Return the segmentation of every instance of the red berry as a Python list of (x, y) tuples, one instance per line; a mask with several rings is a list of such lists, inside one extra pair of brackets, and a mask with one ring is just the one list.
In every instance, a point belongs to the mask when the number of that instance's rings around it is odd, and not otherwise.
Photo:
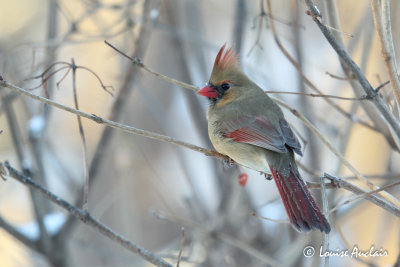
[(248, 175), (244, 173), (243, 173), (239, 175), (238, 180), (239, 180), (239, 184), (243, 187), (245, 186), (248, 180)]

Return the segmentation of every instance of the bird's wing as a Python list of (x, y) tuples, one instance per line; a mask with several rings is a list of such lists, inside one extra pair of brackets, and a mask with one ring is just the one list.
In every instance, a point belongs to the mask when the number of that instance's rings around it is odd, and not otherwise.
[(301, 145), (296, 136), (293, 132), (290, 126), (286, 120), (282, 118), (282, 119), (279, 120), (279, 124), (283, 138), (284, 138), (286, 145), (293, 149), (295, 152), (301, 156), (302, 156)]
[(301, 147), (287, 122), (283, 118), (279, 122), (280, 129), (278, 130), (266, 119), (260, 116), (256, 117), (250, 116), (244, 116), (230, 120), (224, 121), (221, 123), (222, 135), (227, 138), (231, 138), (233, 141), (250, 144), (270, 150), (281, 153), (287, 152), (287, 148), (286, 145), (293, 149), (297, 153), (301, 155)]

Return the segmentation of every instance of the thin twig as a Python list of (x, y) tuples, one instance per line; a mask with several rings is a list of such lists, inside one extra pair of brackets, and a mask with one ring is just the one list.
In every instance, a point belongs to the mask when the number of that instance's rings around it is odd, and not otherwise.
[(384, 0), (380, 1), (376, 0), (371, 0), (372, 10), (375, 26), (378, 33), (382, 51), (382, 57), (384, 61), (389, 78), (397, 103), (398, 107), (400, 107), (400, 82), (399, 77), (397, 73), (397, 65), (392, 36), (390, 14), (390, 0)]
[[(97, 123), (104, 124), (110, 127), (116, 128), (127, 132), (143, 136), (154, 139), (171, 143), (182, 146), (187, 148), (204, 154), (205, 155), (215, 157), (225, 161), (229, 161), (228, 157), (215, 151), (206, 149), (187, 143), (175, 139), (170, 137), (147, 131), (122, 124), (99, 117), (93, 114), (89, 114), (61, 104), (46, 98), (35, 95), (26, 90), (11, 84), (3, 80), (4, 81), (0, 81), (0, 85), (14, 90), (32, 98), (56, 107), (75, 114), (89, 119)], [(370, 182), (360, 173), (339, 153), (335, 149), (323, 136), (311, 123), (300, 114), (281, 101), (274, 99), (277, 103), (291, 111), (294, 115), (298, 117), (320, 138), (322, 142), (326, 144), (330, 149), (359, 179), (366, 182), (368, 184), (375, 190), (376, 186)], [(389, 195), (391, 200), (395, 202), (399, 202), (390, 195)], [(381, 192), (384, 193), (388, 194), (387, 192)]]
[[(296, 69), (304, 81), (311, 89), (319, 94), (323, 94), (322, 93), (306, 76), (295, 59), (291, 56), (287, 49), (283, 46), (279, 38), (276, 30), (275, 25), (272, 19), (270, 19), (270, 24), (274, 39), (278, 47), (286, 57)], [(325, 101), (334, 108), (341, 114), (352, 121), (354, 121), (354, 117), (350, 114), (349, 114), (341, 107), (332, 101), (328, 98), (324, 98)], [(364, 126), (376, 131), (378, 131), (376, 128), (363, 121), (359, 120), (355, 122), (357, 122), (363, 125)], [(269, 12), (268, 15), (272, 17), (272, 10), (270, 0), (267, 0), (267, 4)]]
[[(114, 121), (118, 121), (123, 113), (127, 102), (129, 101), (129, 96), (134, 90), (133, 82), (137, 80), (136, 77), (139, 70), (132, 64), (127, 69), (122, 82), (110, 111), (109, 119)], [(112, 139), (114, 135), (113, 129), (109, 127), (105, 127), (102, 132), (91, 162), (89, 171), (90, 183), (94, 183), (99, 176), (99, 171), (106, 157)], [(142, 6), (142, 22), (138, 34), (135, 39), (133, 56), (143, 56), (146, 50), (151, 32), (151, 20), (150, 13), (152, 5), (150, 0), (144, 0)], [(69, 229), (71, 229), (73, 224), (73, 218), (71, 217), (64, 229), (65, 235), (68, 235)], [(82, 199), (77, 199), (77, 203), (81, 203)]]
[(85, 211), (74, 206), (57, 195), (54, 194), (45, 188), (35, 182), (29, 177), (19, 172), (10, 166), (10, 165), (7, 161), (0, 164), (0, 169), (5, 168), (8, 170), (9, 176), (31, 188), (43, 196), (51, 201), (71, 214), (84, 223), (92, 227), (98, 231), (105, 236), (109, 238), (132, 252), (138, 255), (157, 266), (166, 267), (171, 267), (173, 266), (162, 259), (158, 257), (151, 252), (139, 246), (135, 243), (129, 240), (120, 234), (116, 232), (96, 219), (89, 213)]
[[(6, 103), (3, 98), (3, 103), (10, 132), (11, 132), (12, 141), (15, 149), (20, 166), (24, 171), (24, 174), (32, 174), (32, 170), (26, 164), (27, 155), (22, 143), (23, 137), (18, 125), (17, 117), (12, 106), (10, 106), (10, 103)], [(29, 191), (35, 218), (38, 224), (40, 232), (40, 237), (39, 242), (45, 252), (51, 247), (50, 243), (52, 242), (47, 232), (44, 222), (44, 217), (46, 214), (48, 206), (43, 203), (43, 199), (37, 194), (30, 189)], [(39, 158), (35, 157), (36, 161)]]
[(134, 65), (139, 67), (152, 74), (155, 76), (167, 81), (168, 82), (173, 83), (181, 87), (189, 89), (194, 91), (198, 91), (200, 88), (191, 85), (177, 80), (164, 75), (156, 72), (145, 65), (142, 62), (139, 58), (133, 58), (129, 56), (105, 40), (104, 42), (113, 49), (117, 52), (130, 60)]
[[(258, 18), (258, 24), (259, 22), (257, 33), (256, 40), (255, 42), (249, 51), (247, 55), (248, 57), (256, 46), (257, 46), (262, 50), (263, 48), (261, 44), (260, 45), (260, 41), (263, 25), (263, 21), (267, 19), (266, 15), (267, 15), (264, 8), (264, 0), (259, 0), (260, 4), (260, 10), (261, 10), (260, 14), (255, 17), (254, 20), (254, 25), (255, 23), (255, 22)], [(255, 25), (252, 27), (255, 28)], [(266, 22), (267, 24), (267, 21)]]
[(213, 150), (206, 149), (198, 146), (175, 139), (171, 137), (140, 129), (126, 125), (113, 121), (102, 118), (94, 114), (90, 114), (61, 104), (50, 99), (45, 98), (34, 94), (24, 89), (3, 80), (4, 81), (0, 81), (0, 86), (6, 87), (23, 94), (34, 99), (53, 106), (71, 113), (84, 117), (93, 121), (100, 124), (115, 128), (134, 134), (143, 136), (149, 138), (171, 143), (182, 146), (195, 151), (202, 153), (207, 156), (212, 156), (220, 159), (226, 161), (230, 158), (226, 156)]
[[(393, 148), (398, 149), (393, 135), (390, 131), (389, 126), (385, 120), (382, 120), (381, 115), (377, 109), (375, 108), (373, 103), (365, 102), (361, 102), (362, 107), (374, 125), (382, 135), (384, 135), (387, 141)], [(363, 28), (367, 33), (364, 40), (361, 59), (360, 63), (361, 69), (365, 69), (367, 61), (367, 54), (372, 46), (372, 34), (371, 34), (373, 25), (370, 25), (370, 13), (366, 11), (363, 19), (364, 23), (359, 24), (358, 28)], [(349, 79), (349, 83), (355, 95), (359, 97), (364, 97), (365, 95), (361, 84), (355, 79), (355, 75), (339, 55), (338, 58), (343, 71)], [(336, 1), (327, 1), (325, 6), (327, 15), (327, 19), (332, 26), (338, 29), (341, 29), (338, 13), (337, 5)], [(343, 35), (336, 32), (332, 32), (333, 37), (335, 37), (339, 46), (344, 47)], [(325, 25), (322, 16), (319, 19), (322, 24)], [(354, 47), (354, 44), (349, 47), (350, 52)], [(309, 13), (311, 15), (310, 10)]]
[[(326, 216), (328, 221), (329, 221), (329, 207), (327, 193), (325, 184), (324, 179), (324, 177), (320, 177), (320, 182), (322, 190), (321, 192), (322, 196), (323, 204), (323, 211)], [(324, 244), (323, 246), (325, 251), (329, 250), (329, 233), (326, 233), (324, 236)], [(324, 257), (324, 266), (327, 267), (329, 266), (329, 257)]]
[(280, 94), (289, 94), (307, 96), (314, 97), (331, 98), (343, 100), (356, 101), (369, 100), (365, 97), (357, 98), (344, 97), (332, 95), (322, 94), (304, 93), (298, 92), (280, 91), (264, 91), (265, 93)]
[(263, 216), (260, 215), (253, 211), (251, 214), (252, 216), (268, 221), (276, 223), (283, 224), (283, 223), (288, 224), (290, 223), (289, 220), (282, 220), (274, 219)]
[(377, 93), (384, 87), (390, 83), (390, 81), (387, 81), (381, 84), (376, 88), (375, 89), (375, 90)]
[(308, 7), (312, 18), (326, 38), (331, 45), (339, 56), (352, 72), (355, 76), (359, 82), (366, 94), (373, 102), (392, 129), (395, 136), (395, 140), (400, 140), (400, 124), (385, 104), (383, 100), (375, 91), (357, 65), (351, 58), (349, 54), (344, 50), (330, 30), (320, 21), (320, 14), (318, 10), (314, 4), (312, 0), (305, 0), (306, 4)]
[(400, 209), (381, 199), (377, 194), (378, 193), (398, 185), (400, 184), (400, 181), (393, 183), (375, 190), (370, 191), (366, 191), (348, 182), (341, 178), (325, 173), (324, 177), (334, 182), (339, 188), (343, 188), (354, 193), (358, 196), (350, 200), (348, 200), (338, 205), (330, 210), (329, 213), (333, 212), (342, 206), (350, 203), (358, 199), (364, 198), (368, 200), (385, 209), (396, 216), (400, 217)]
[[(88, 207), (89, 185), (89, 179), (88, 164), (89, 166), (88, 159), (88, 152), (86, 139), (82, 123), (82, 121), (81, 117), (77, 115), (77, 119), (80, 137), (81, 137), (83, 153), (83, 163), (84, 179), (83, 196), (83, 200), (82, 207), (84, 211), (88, 211)], [(71, 61), (72, 75), (72, 87), (73, 91), (74, 103), (76, 109), (79, 110), (79, 105), (77, 92), (76, 85), (76, 72), (77, 68), (74, 60), (72, 57)]]
[(339, 80), (348, 81), (346, 80), (354, 79), (354, 77), (341, 77), (333, 74), (329, 72), (326, 72), (324, 73), (332, 78)]
[[(379, 187), (372, 183), (351, 164), (340, 152), (336, 150), (330, 142), (320, 133), (318, 129), (296, 110), (292, 108), (285, 103), (277, 99), (273, 100), (283, 107), (287, 109), (293, 114), (301, 120), (302, 120), (305, 125), (310, 128), (311, 131), (331, 150), (348, 169), (361, 181), (365, 183), (372, 189), (378, 189)], [(400, 201), (387, 192), (382, 192), (382, 196), (383, 195), (396, 206), (400, 208)]]
[(180, 265), (181, 258), (184, 245), (185, 237), (184, 231), (184, 227), (181, 227), (181, 231), (182, 235), (181, 238), (179, 251), (178, 256), (177, 263), (176, 267), (179, 267)]

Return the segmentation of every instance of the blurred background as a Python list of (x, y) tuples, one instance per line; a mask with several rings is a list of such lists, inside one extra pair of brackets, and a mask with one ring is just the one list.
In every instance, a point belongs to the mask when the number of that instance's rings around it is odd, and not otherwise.
[[(264, 1), (226, 0), (222, 1), (170, 0), (23, 0), (11, 1), (1, 0), (0, 5), (0, 74), (7, 81), (69, 106), (73, 106), (72, 74), (67, 72), (72, 59), (81, 67), (76, 73), (76, 87), (81, 110), (138, 128), (155, 132), (206, 148), (212, 148), (207, 132), (206, 111), (208, 104), (204, 97), (155, 77), (132, 64), (105, 44), (105, 39), (131, 56), (140, 58), (150, 68), (175, 79), (201, 87), (207, 82), (218, 50), (225, 43), (232, 45), (240, 52), (240, 62), (246, 74), (265, 90), (288, 92), (315, 93), (304, 81), (276, 44), (271, 28), (271, 21), (275, 24), (278, 39), (298, 63), (305, 76), (324, 94), (358, 98), (364, 95), (356, 81), (347, 79), (336, 54), (312, 20), (303, 1), (289, 0), (271, 0), (272, 12)], [(184, 226), (184, 242), (180, 266), (319, 266), (326, 260), (318, 254), (326, 236), (320, 233), (298, 233), (290, 226), (275, 184), (256, 172), (236, 166), (229, 167), (220, 160), (171, 144), (133, 135), (82, 119), (87, 142), (90, 175), (89, 210), (92, 215), (111, 228), (176, 266)], [(33, 193), (28, 188), (12, 179), (0, 183), (0, 266), (152, 266), (148, 262), (104, 237), (95, 230), (73, 219), (64, 211)], [(0, 88), (0, 162), (8, 160), (12, 166), (34, 178), (51, 191), (80, 207), (84, 182), (84, 156), (76, 116), (22, 96), (6, 88)], [(309, 119), (340, 153), (375, 185), (383, 186), (399, 180), (399, 153), (389, 128), (373, 105), (363, 100), (343, 100), (287, 94), (270, 94), (276, 98), (281, 99)], [(329, 214), (332, 230), (329, 236), (329, 248), (333, 251), (352, 250), (356, 244), (360, 250), (385, 250), (389, 255), (380, 257), (331, 257), (325, 266), (391, 266), (399, 262), (399, 217), (362, 198), (341, 207)], [(375, 88), (388, 80), (374, 24), (370, 1), (336, 1), (337, 14), (331, 1), (320, 0), (316, 2), (328, 26), (336, 13), (341, 26), (335, 33), (343, 40), (346, 49)], [(299, 119), (284, 110), (287, 119), (303, 141), (304, 156), (298, 159), (304, 180), (318, 183), (324, 172), (344, 178), (359, 187), (369, 191)], [(356, 195), (343, 189), (327, 189), (329, 210)], [(393, 40), (397, 54), (399, 41), (400, 1), (391, 1)], [(398, 111), (390, 84), (379, 91), (394, 115), (398, 117)], [(11, 226), (35, 244), (15, 239), (7, 226)], [(244, 173), (250, 175), (246, 187), (239, 186), (238, 177)], [(305, 257), (303, 251), (306, 246), (314, 246), (316, 253), (313, 257)], [(321, 189), (310, 189), (322, 208)], [(387, 190), (396, 198), (400, 195), (399, 188)], [(105, 91), (91, 70), (95, 73), (113, 96)], [(272, 13), (273, 22), (263, 12)], [(47, 77), (44, 86), (40, 77)], [(259, 216), (277, 220), (270, 221)]]

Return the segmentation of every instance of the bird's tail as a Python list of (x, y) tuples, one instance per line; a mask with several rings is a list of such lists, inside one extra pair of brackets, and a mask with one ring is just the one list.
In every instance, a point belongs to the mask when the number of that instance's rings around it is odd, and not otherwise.
[(280, 172), (270, 166), (271, 172), (277, 186), (290, 221), (297, 230), (306, 232), (314, 229), (318, 229), (322, 232), (329, 233), (331, 229), (330, 226), (325, 217), (321, 212), (314, 199), (297, 171), (289, 170), (290, 171)]

